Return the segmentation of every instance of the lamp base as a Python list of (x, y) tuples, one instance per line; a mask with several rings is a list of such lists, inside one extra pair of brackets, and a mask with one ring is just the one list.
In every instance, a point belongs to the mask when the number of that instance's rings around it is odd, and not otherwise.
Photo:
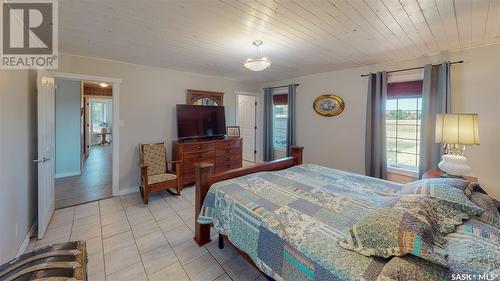
[(464, 177), (462, 176), (457, 176), (446, 173), (444, 173), (439, 176), (442, 178), (456, 178), (461, 179)]
[(438, 167), (443, 171), (452, 176), (459, 177), (469, 172), (470, 172), (471, 168), (470, 167), (467, 163), (467, 158), (461, 155), (454, 155), (446, 154), (448, 155), (443, 155), (442, 161), (438, 164)]

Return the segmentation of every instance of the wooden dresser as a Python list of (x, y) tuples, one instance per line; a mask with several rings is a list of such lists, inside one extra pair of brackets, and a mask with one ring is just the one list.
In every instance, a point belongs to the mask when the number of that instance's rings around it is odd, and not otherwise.
[(194, 183), (195, 181), (194, 163), (201, 162), (208, 162), (215, 165), (214, 173), (217, 173), (228, 170), (242, 167), (242, 138), (226, 138), (228, 139), (187, 142), (174, 141), (172, 146), (173, 148), (173, 160), (182, 160), (182, 178), (183, 186)]

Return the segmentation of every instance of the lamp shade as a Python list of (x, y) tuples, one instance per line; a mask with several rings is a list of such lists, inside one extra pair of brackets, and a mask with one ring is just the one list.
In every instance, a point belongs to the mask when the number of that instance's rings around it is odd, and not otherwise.
[(478, 114), (437, 114), (436, 121), (436, 129), (435, 140), (437, 143), (452, 144), (458, 144), (469, 145), (480, 144), (478, 128)]

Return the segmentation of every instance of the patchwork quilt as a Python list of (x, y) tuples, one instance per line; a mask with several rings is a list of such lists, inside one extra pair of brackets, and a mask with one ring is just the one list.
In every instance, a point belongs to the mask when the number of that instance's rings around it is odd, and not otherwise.
[(384, 259), (366, 257), (338, 246), (337, 241), (346, 237), (349, 229), (358, 221), (397, 195), (403, 186), (394, 183), (346, 172), (309, 164), (305, 164), (280, 171), (258, 173), (214, 184), (206, 196), (198, 222), (204, 224), (212, 223), (217, 231), (228, 236), (231, 242), (241, 250), (247, 253), (261, 270), (269, 276), (277, 280), (374, 280), (385, 263)]
[(435, 267), (439, 272), (432, 272), (434, 267), (425, 266), (425, 260), (406, 255), (392, 260), (392, 266), (388, 263), (389, 259), (370, 257), (340, 247), (338, 242), (347, 237), (352, 226), (378, 209), (390, 206), (403, 192), (403, 185), (360, 175), (310, 164), (304, 164), (280, 171), (257, 173), (217, 183), (211, 187), (205, 199), (198, 221), (202, 224), (212, 224), (217, 231), (227, 236), (234, 245), (248, 254), (259, 268), (269, 276), (277, 280), (309, 280), (313, 281), (328, 280), (395, 280), (401, 277), (383, 278), (402, 270), (402, 263), (411, 264), (417, 271), (403, 270), (415, 280), (419, 280), (417, 273), (429, 272), (428, 276), (436, 276), (428, 280), (451, 279), (452, 273), (485, 273), (500, 274), (495, 268), (500, 268), (500, 228), (480, 222), (475, 219), (469, 220), (445, 237), (449, 268)]

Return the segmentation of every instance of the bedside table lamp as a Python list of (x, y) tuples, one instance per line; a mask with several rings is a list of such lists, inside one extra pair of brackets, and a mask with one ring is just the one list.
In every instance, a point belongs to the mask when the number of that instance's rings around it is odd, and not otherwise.
[(468, 173), (471, 169), (467, 163), (467, 159), (464, 155), (465, 145), (480, 145), (478, 129), (478, 114), (438, 114), (436, 120), (436, 142), (444, 144), (445, 153), (442, 158), (442, 160), (438, 165), (439, 168), (451, 176), (458, 177)]

